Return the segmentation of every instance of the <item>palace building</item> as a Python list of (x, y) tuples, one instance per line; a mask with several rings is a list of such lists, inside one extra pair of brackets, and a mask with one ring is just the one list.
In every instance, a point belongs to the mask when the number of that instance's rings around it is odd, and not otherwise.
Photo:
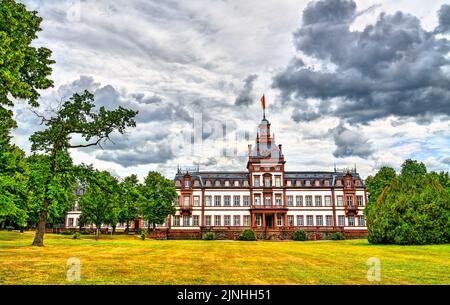
[(348, 237), (367, 236), (367, 228), (365, 223), (364, 210), (367, 200), (366, 188), (356, 169), (336, 170), (328, 172), (318, 171), (287, 171), (282, 145), (277, 145), (271, 135), (271, 125), (264, 116), (258, 127), (255, 146), (249, 145), (246, 171), (201, 171), (197, 168), (190, 170), (178, 170), (174, 180), (179, 198), (176, 204), (177, 211), (175, 215), (170, 217), (167, 226), (172, 236), (187, 236), (198, 237), (205, 232), (212, 231), (222, 238), (235, 238), (246, 228), (252, 228), (260, 238), (289, 238), (294, 230), (304, 230), (313, 238), (327, 238), (334, 232), (342, 232)]
[[(303, 230), (313, 239), (329, 238), (333, 232), (342, 232), (347, 237), (363, 237), (367, 235), (364, 212), (367, 200), (366, 188), (363, 181), (355, 169), (325, 171), (287, 171), (285, 157), (282, 150), (282, 145), (277, 145), (271, 135), (271, 125), (263, 113), (263, 118), (258, 127), (255, 145), (248, 145), (248, 162), (244, 171), (201, 171), (197, 168), (182, 170), (179, 167), (174, 179), (176, 190), (179, 196), (176, 202), (176, 214), (169, 217), (164, 225), (158, 225), (156, 232), (152, 232), (156, 237), (167, 238), (201, 238), (204, 233), (212, 231), (218, 239), (236, 239), (245, 228), (252, 228), (260, 239), (290, 239), (294, 230)], [(64, 226), (69, 229), (76, 229), (80, 215), (76, 202), (74, 208), (67, 215)], [(146, 228), (148, 224), (140, 219), (131, 225), (132, 229)], [(118, 224), (117, 228), (124, 228), (125, 224)], [(81, 196), (84, 191), (81, 187), (78, 191)], [(263, 97), (262, 102), (265, 109)]]

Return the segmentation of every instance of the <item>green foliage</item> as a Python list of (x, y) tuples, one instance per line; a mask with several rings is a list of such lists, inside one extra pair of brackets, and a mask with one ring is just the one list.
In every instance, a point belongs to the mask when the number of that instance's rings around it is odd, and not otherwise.
[(80, 198), (79, 202), (81, 213), (81, 217), (88, 223), (94, 224), (97, 229), (97, 239), (99, 236), (102, 224), (116, 224), (118, 217), (118, 209), (120, 197), (118, 180), (108, 172), (95, 170), (92, 166), (84, 166), (83, 171), (79, 171), (79, 178), (84, 187), (86, 187), (86, 193)]
[(15, 228), (12, 226), (7, 226), (4, 228), (8, 231), (11, 231)]
[(73, 167), (71, 158), (67, 152), (63, 151), (58, 153), (56, 157), (54, 171), (51, 170), (52, 162), (50, 156), (46, 155), (33, 154), (28, 158), (28, 162), (30, 170), (28, 185), (28, 200), (29, 204), (28, 215), (28, 224), (33, 227), (39, 222), (39, 217), (45, 197), (53, 203), (47, 207), (47, 217), (46, 222), (51, 223), (59, 223), (63, 222), (66, 214), (69, 210), (74, 200), (75, 182), (75, 178), (72, 169)]
[(432, 173), (428, 174), (424, 165), (415, 161), (408, 160), (403, 164), (401, 173), (398, 177), (394, 178), (377, 199), (376, 203), (371, 206), (366, 215), (368, 230), (368, 239), (370, 243), (420, 244), (448, 243), (450, 239), (450, 192), (448, 188), (448, 175)]
[(296, 241), (304, 241), (308, 240), (308, 238), (306, 232), (302, 230), (297, 230), (293, 232), (293, 234), (292, 239)]
[(130, 221), (134, 221), (138, 219), (139, 213), (139, 204), (142, 200), (141, 197), (142, 197), (139, 191), (140, 185), (136, 175), (132, 175), (127, 177), (120, 183), (121, 192), (120, 205), (120, 210), (118, 218), (120, 223), (127, 223), (127, 230), (129, 227)]
[(345, 235), (341, 232), (334, 232), (331, 237), (332, 240), (345, 240)]
[(81, 235), (79, 232), (75, 232), (72, 237), (74, 239), (80, 239)]
[(154, 226), (157, 224), (163, 224), (169, 215), (174, 215), (176, 211), (174, 203), (177, 198), (176, 190), (172, 180), (167, 179), (157, 172), (149, 172), (143, 184), (140, 188), (140, 194), (142, 195), (142, 199), (139, 210), (143, 219)]
[(202, 239), (205, 240), (214, 240), (215, 236), (213, 232), (205, 232), (207, 233), (203, 234)]
[(148, 232), (146, 229), (143, 229), (140, 234), (140, 236), (141, 240), (145, 240), (146, 238), (146, 234), (147, 236)]
[(389, 167), (382, 167), (375, 176), (369, 176), (365, 181), (366, 188), (369, 195), (369, 201), (368, 205), (375, 203), (378, 197), (390, 183), (391, 183), (392, 179), (396, 177), (396, 173), (394, 169)]
[(53, 86), (53, 82), (48, 78), (53, 70), (49, 67), (55, 62), (50, 59), (51, 51), (46, 48), (36, 48), (31, 46), (33, 41), (37, 38), (37, 32), (41, 31), (40, 24), (43, 19), (38, 16), (36, 11), (27, 11), (25, 5), (11, 0), (0, 0), (0, 108), (4, 109), (2, 105), (13, 106), (13, 98), (26, 99), (33, 106), (38, 106), (37, 100), (39, 96), (38, 90), (48, 88)]
[(239, 240), (248, 241), (256, 241), (257, 239), (256, 233), (253, 230), (249, 229), (245, 229), (241, 234), (239, 237)]
[(64, 230), (66, 231), (62, 231), (61, 234), (62, 235), (68, 235), (66, 236), (70, 235), (73, 235), (73, 232), (69, 230)]

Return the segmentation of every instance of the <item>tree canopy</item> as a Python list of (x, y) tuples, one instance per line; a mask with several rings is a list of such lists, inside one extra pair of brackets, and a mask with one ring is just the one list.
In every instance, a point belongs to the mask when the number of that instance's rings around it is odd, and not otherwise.
[(378, 177), (378, 173), (367, 186), (368, 191), (375, 194), (375, 202), (367, 206), (366, 213), (369, 243), (421, 244), (444, 243), (450, 242), (450, 182), (448, 174), (428, 173), (424, 164), (408, 159), (403, 165), (400, 175), (394, 176), (388, 184), (382, 189), (382, 185), (389, 180), (390, 174), (385, 174), (392, 171), (384, 170)]

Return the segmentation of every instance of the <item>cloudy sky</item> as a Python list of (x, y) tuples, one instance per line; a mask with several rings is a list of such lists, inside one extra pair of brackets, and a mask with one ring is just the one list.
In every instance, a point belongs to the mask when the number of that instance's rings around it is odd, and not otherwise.
[[(44, 112), (73, 93), (87, 89), (94, 93), (98, 104), (113, 108), (120, 105), (138, 110), (137, 127), (126, 134), (113, 136), (114, 143), (104, 145), (103, 149), (72, 150), (75, 163), (93, 163), (97, 168), (109, 170), (121, 177), (134, 173), (142, 177), (150, 170), (157, 170), (172, 178), (178, 165), (184, 167), (199, 163), (202, 170), (245, 170), (247, 145), (254, 142), (256, 127), (262, 116), (259, 99), (264, 92), (268, 105), (267, 115), (278, 143), (282, 143), (288, 170), (332, 170), (335, 163), (340, 167), (356, 166), (364, 178), (385, 164), (398, 168), (406, 158), (422, 160), (431, 170), (450, 170), (450, 6), (439, 0), (330, 0), (314, 1), (292, 0), (142, 0), (112, 1), (100, 0), (66, 1), (23, 1), (31, 9), (37, 10), (44, 20), (36, 45), (50, 47), (56, 63), (53, 67), (54, 89), (43, 91), (40, 111)], [(15, 113), (19, 126), (15, 133), (15, 142), (29, 152), (28, 136), (42, 126), (26, 104), (20, 104)]]

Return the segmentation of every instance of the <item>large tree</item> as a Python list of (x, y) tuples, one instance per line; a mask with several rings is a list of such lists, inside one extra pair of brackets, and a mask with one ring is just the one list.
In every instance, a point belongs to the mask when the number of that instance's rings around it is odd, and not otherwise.
[(420, 244), (445, 243), (450, 241), (450, 200), (449, 191), (442, 185), (440, 180), (435, 173), (428, 174), (425, 165), (412, 160), (406, 160), (402, 167), (401, 174), (395, 177), (376, 199), (376, 201), (367, 211), (368, 238), (370, 243)]
[(141, 188), (142, 200), (139, 211), (143, 219), (148, 222), (148, 226), (149, 230), (151, 224), (154, 229), (157, 224), (163, 224), (169, 215), (174, 215), (176, 211), (174, 203), (177, 198), (176, 190), (172, 180), (167, 179), (157, 172), (151, 171), (148, 174)]
[(100, 235), (101, 227), (104, 224), (117, 224), (117, 219), (118, 203), (120, 199), (118, 180), (109, 173), (110, 172), (96, 170), (91, 167), (85, 167), (85, 174), (82, 183), (86, 190), (85, 194), (81, 196), (79, 203), (81, 212), (81, 218), (87, 223), (94, 224), (96, 227), (96, 239), (98, 239)]
[[(48, 211), (53, 202), (51, 196), (51, 181), (58, 171), (64, 170), (59, 168), (62, 164), (58, 163), (58, 156), (72, 148), (82, 148), (100, 145), (105, 141), (109, 140), (112, 133), (116, 131), (123, 134), (126, 128), (135, 126), (135, 122), (134, 118), (138, 112), (120, 107), (115, 110), (111, 110), (107, 111), (104, 107), (100, 107), (97, 112), (95, 109), (94, 96), (90, 92), (85, 91), (81, 94), (75, 93), (69, 100), (62, 103), (59, 108), (54, 110), (54, 114), (51, 118), (36, 114), (41, 118), (42, 122), (47, 128), (41, 131), (34, 133), (30, 138), (32, 144), (31, 148), (33, 152), (40, 151), (48, 155), (50, 162), (50, 173), (47, 180), (43, 182), (44, 194), (40, 211), (38, 224), (36, 230), (36, 235), (32, 245), (43, 246), (43, 241)], [(72, 137), (77, 137), (85, 141), (81, 143), (73, 143)]]
[(14, 98), (27, 100), (33, 106), (38, 106), (39, 89), (45, 89), (53, 86), (53, 82), (48, 78), (51, 74), (52, 70), (50, 66), (55, 62), (50, 59), (51, 55), (51, 50), (42, 47), (38, 48), (30, 46), (37, 37), (37, 33), (41, 30), (40, 26), (42, 18), (38, 16), (36, 11), (28, 11), (24, 5), (13, 0), (0, 0), (0, 113), (3, 117), (12, 118), (12, 111), (3, 107), (10, 107), (14, 105)]
[(141, 202), (141, 195), (139, 191), (140, 185), (137, 176), (133, 174), (127, 177), (120, 183), (121, 191), (120, 209), (119, 218), (119, 223), (126, 223), (126, 231), (130, 230), (129, 229), (130, 223), (132, 221), (136, 222), (139, 215), (138, 210), (139, 206), (139, 202)]

